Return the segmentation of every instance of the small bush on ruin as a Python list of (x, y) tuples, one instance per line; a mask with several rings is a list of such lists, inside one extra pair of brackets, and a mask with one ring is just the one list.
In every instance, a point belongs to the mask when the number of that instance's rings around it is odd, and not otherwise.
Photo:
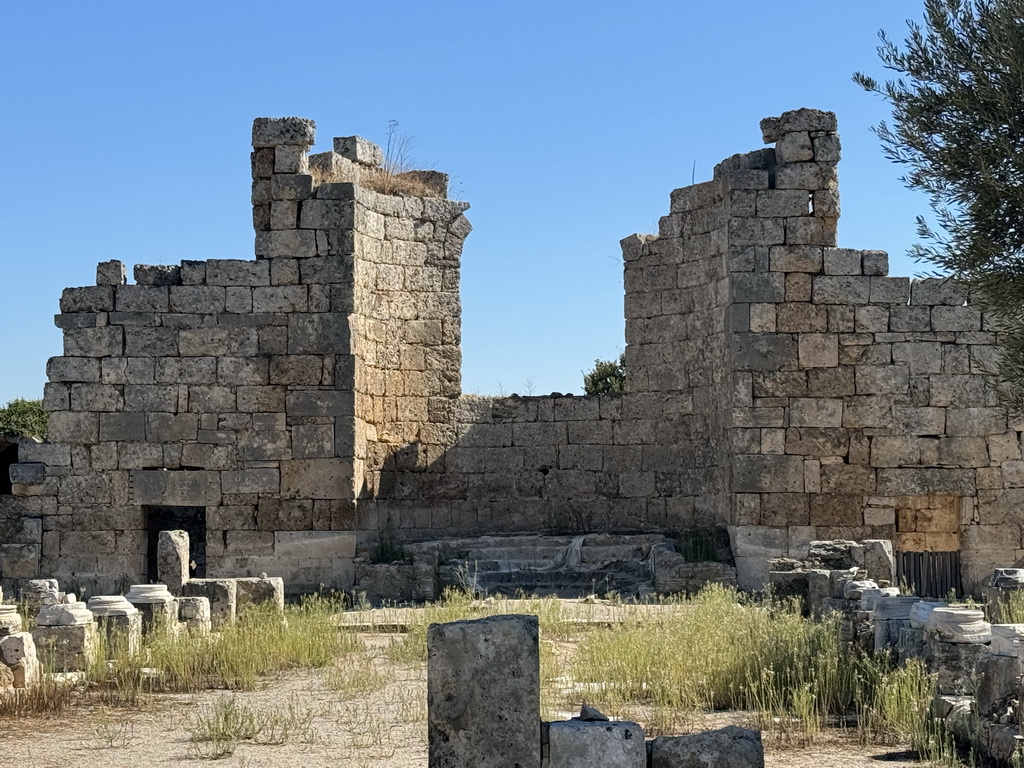
[(595, 359), (593, 369), (589, 372), (584, 374), (584, 380), (583, 385), (585, 394), (589, 395), (602, 394), (616, 395), (623, 394), (626, 390), (625, 359), (624, 353), (619, 356), (618, 361), (610, 360)]
[(0, 435), (16, 437), (37, 438), (45, 441), (48, 432), (49, 414), (43, 409), (41, 400), (28, 400), (21, 398), (15, 398), (0, 409)]

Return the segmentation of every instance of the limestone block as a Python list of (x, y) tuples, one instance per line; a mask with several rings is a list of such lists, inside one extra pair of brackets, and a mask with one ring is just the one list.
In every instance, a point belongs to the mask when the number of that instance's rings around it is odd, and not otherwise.
[(309, 170), (307, 153), (308, 149), (305, 145), (277, 145), (274, 150), (274, 174), (306, 174)]
[(864, 540), (864, 568), (867, 572), (867, 578), (878, 582), (887, 581), (891, 583), (895, 582), (895, 576), (896, 568), (892, 543), (888, 540)]
[(211, 615), (209, 598), (204, 597), (179, 597), (177, 601), (178, 607), (178, 619), (180, 623), (184, 624), (187, 631), (196, 634), (208, 634), (211, 630)]
[(740, 371), (778, 371), (797, 359), (797, 343), (793, 334), (778, 334), (736, 334), (732, 336), (733, 356), (735, 368)]
[(280, 488), (280, 470), (271, 468), (257, 468), (251, 469), (221, 472), (222, 491), (226, 494), (278, 493)]
[(171, 472), (152, 470), (131, 471), (132, 498), (134, 503), (141, 504), (180, 506), (210, 506), (219, 505), (221, 498), (220, 473), (211, 471), (187, 471)]
[(35, 485), (42, 484), (46, 478), (46, 465), (41, 463), (20, 463), (10, 465), (9, 470), (9, 478), (12, 483), (30, 485)]
[(284, 580), (280, 577), (244, 577), (235, 579), (236, 585), (236, 610), (240, 611), (248, 605), (257, 605), (270, 604), (276, 606), (282, 613), (284, 609)]
[(36, 655), (36, 647), (31, 633), (25, 632), (16, 632), (0, 638), (0, 656), (6, 665), (13, 666), (26, 659), (34, 659)]
[(274, 259), (279, 258), (306, 258), (315, 257), (318, 253), (315, 233), (311, 230), (287, 229), (280, 229), (271, 231), (257, 232), (256, 239), (255, 252), (258, 257)]
[(733, 491), (740, 493), (763, 492), (802, 492), (804, 488), (804, 473), (803, 458), (799, 456), (773, 455), (737, 455), (733, 462)]
[(180, 530), (159, 531), (157, 547), (157, 574), (159, 582), (164, 583), (172, 594), (176, 594), (180, 592), (182, 586), (189, 580), (190, 572), (190, 544), (188, 532)]
[(842, 417), (843, 405), (841, 400), (830, 398), (792, 398), (790, 409), (790, 427), (840, 428), (842, 424)]
[(970, 306), (937, 306), (932, 308), (931, 317), (932, 329), (937, 332), (949, 331), (962, 332), (977, 331), (981, 329), (981, 313), (977, 308)]
[(822, 136), (813, 137), (814, 160), (820, 162), (837, 163), (841, 158), (840, 140), (838, 136), (834, 134), (829, 134)]
[(279, 531), (275, 531), (275, 555), (286, 558), (348, 558), (356, 557), (356, 533), (348, 531)]
[(264, 261), (232, 260), (211, 260), (207, 262), (206, 281), (208, 286), (264, 286), (270, 284), (270, 270), (269, 263)]
[(647, 754), (643, 729), (635, 723), (622, 721), (615, 722), (570, 720), (550, 723), (548, 749), (550, 768), (593, 768), (599, 766), (610, 768), (647, 768)]
[(180, 276), (181, 268), (177, 265), (147, 265), (137, 264), (132, 267), (136, 285), (163, 286), (180, 285)]
[(96, 627), (92, 621), (87, 624), (67, 626), (36, 626), (32, 631), (32, 637), (36, 645), (39, 657), (44, 661), (47, 670), (53, 672), (85, 672), (94, 661), (98, 650), (98, 637)]
[(909, 299), (910, 293), (910, 285), (909, 278), (899, 277), (882, 277), (876, 276), (870, 278), (870, 299), (872, 303), (896, 305), (901, 309), (905, 307)]
[(428, 752), (430, 768), (506, 768), (512, 764), (523, 768), (540, 768), (539, 644), (538, 623), (536, 616), (508, 615), (429, 626), (427, 636), (428, 658)]
[(106, 650), (108, 659), (115, 659), (119, 654), (124, 653), (130, 655), (138, 652), (141, 645), (143, 616), (136, 608), (132, 613), (123, 615), (109, 615), (97, 617), (97, 632), (104, 633)]
[(96, 284), (105, 286), (118, 285), (124, 285), (126, 282), (126, 270), (123, 262), (116, 260), (101, 262), (97, 265), (96, 278)]
[(938, 689), (940, 694), (951, 695), (959, 695), (974, 694), (976, 687), (978, 664), (989, 654), (986, 645), (970, 643), (950, 643), (933, 640), (928, 643), (930, 654), (929, 668), (938, 675)]
[(22, 619), (15, 605), (0, 604), (0, 637), (22, 632)]
[(384, 161), (384, 154), (379, 146), (359, 136), (351, 136), (347, 137), (335, 137), (333, 141), (334, 152), (347, 159), (365, 166), (374, 167), (380, 166)]
[(105, 327), (66, 329), (64, 335), (64, 352), (65, 356), (90, 357), (117, 357), (122, 355), (124, 347), (123, 336), (123, 327)]
[(660, 737), (653, 739), (651, 747), (651, 768), (764, 768), (764, 752), (760, 732), (736, 726), (728, 726), (722, 729), (673, 737)]
[(732, 283), (733, 301), (740, 303), (776, 303), (783, 302), (785, 298), (785, 279), (783, 274), (769, 272), (761, 273), (741, 273), (733, 275)]
[[(978, 714), (983, 718), (991, 715), (1004, 713), (1008, 699), (1018, 697), (1020, 666), (1017, 657), (997, 656), (993, 655), (980, 659), (977, 665), (977, 672), (980, 678), (976, 694), (976, 705)], [(1001, 706), (1003, 711), (997, 711)]]
[(311, 147), (315, 142), (315, 122), (308, 119), (296, 117), (286, 117), (282, 118), (258, 118), (253, 121), (252, 144), (255, 148), (272, 147), (283, 144)]
[(786, 163), (809, 161), (815, 159), (814, 149), (809, 132), (803, 131), (782, 134), (776, 144), (776, 154), (779, 162)]
[(216, 630), (227, 623), (233, 622), (236, 616), (237, 600), (237, 587), (235, 579), (223, 579), (202, 578), (190, 579), (182, 588), (183, 595), (190, 597), (205, 597), (209, 600), (212, 629)]
[(935, 305), (962, 306), (967, 299), (951, 279), (944, 278), (926, 278), (913, 281), (911, 291), (911, 305)]
[(862, 275), (862, 256), (859, 250), (843, 248), (824, 248), (824, 274), (829, 275)]
[(842, 276), (822, 275), (813, 277), (812, 287), (814, 304), (834, 304), (851, 305), (866, 304), (870, 302), (871, 278), (856, 276)]

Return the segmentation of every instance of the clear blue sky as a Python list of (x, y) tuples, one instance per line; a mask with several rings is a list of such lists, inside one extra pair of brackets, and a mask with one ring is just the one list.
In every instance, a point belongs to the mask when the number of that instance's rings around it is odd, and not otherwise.
[(466, 244), (462, 270), (464, 390), (478, 394), (577, 391), (595, 357), (614, 357), (624, 347), (620, 239), (632, 233), (654, 231), (674, 188), (707, 179), (719, 159), (761, 147), (758, 120), (802, 105), (837, 111), (842, 139), (840, 245), (890, 250), (893, 275), (922, 271), (902, 255), (914, 239), (913, 216), (926, 210), (926, 200), (903, 189), (869, 128), (889, 114), (885, 104), (849, 81), (855, 69), (885, 76), (875, 52), (880, 27), (903, 39), (906, 18), (921, 18), (920, 0), (648, 2), (332, 2), (179, 2), (0, 3), (0, 314), (0, 399), (41, 396), (47, 357), (60, 354), (61, 338), (52, 321), (63, 286), (93, 285), (97, 260), (174, 264), (182, 259), (253, 258), (248, 160), (251, 120), (258, 116), (299, 115), (317, 120), (319, 152), (337, 135), (359, 134), (380, 143), (392, 118), (415, 140), (413, 154), (422, 166), (448, 171), (475, 227)]

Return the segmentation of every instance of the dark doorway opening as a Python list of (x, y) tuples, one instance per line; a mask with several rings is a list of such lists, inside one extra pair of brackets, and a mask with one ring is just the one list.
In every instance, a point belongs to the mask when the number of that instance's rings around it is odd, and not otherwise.
[(12, 485), (9, 472), (11, 465), (18, 463), (18, 459), (19, 446), (17, 442), (9, 442), (0, 438), (0, 495), (8, 495), (12, 494)]
[(914, 595), (926, 598), (947, 598), (951, 593), (958, 597), (964, 594), (961, 576), (961, 559), (959, 551), (934, 552), (896, 552), (896, 577), (898, 583), (905, 583)]
[(206, 576), (206, 507), (154, 506), (145, 506), (144, 510), (147, 522), (147, 577), (150, 582), (158, 582), (157, 565), (157, 548), (160, 532), (166, 530), (182, 530), (188, 533), (190, 550), (189, 554), (191, 563), (189, 571), (191, 577), (202, 578)]

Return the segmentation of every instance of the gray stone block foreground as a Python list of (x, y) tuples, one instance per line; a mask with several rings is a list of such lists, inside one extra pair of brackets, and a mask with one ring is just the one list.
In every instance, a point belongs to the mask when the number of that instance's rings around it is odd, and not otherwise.
[(430, 768), (540, 768), (539, 631), (537, 616), (509, 615), (474, 620), (430, 625), (427, 635), (428, 663), (428, 731)]
[(647, 768), (647, 754), (644, 731), (638, 724), (630, 722), (610, 722), (606, 721), (590, 722), (572, 720), (551, 723), (549, 729), (549, 768)]
[(760, 732), (735, 726), (728, 726), (722, 729), (674, 737), (660, 737), (653, 740), (651, 750), (651, 768), (764, 768), (764, 753)]

